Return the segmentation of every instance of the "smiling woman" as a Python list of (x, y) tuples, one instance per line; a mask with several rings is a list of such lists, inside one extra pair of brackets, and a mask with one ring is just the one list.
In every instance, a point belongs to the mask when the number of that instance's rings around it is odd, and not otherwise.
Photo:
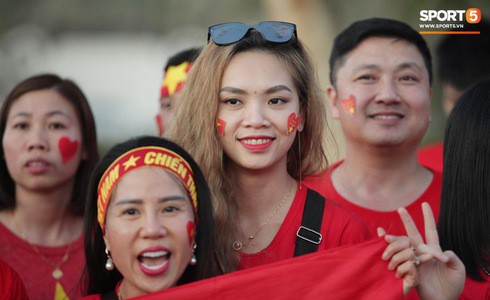
[(114, 146), (102, 159), (91, 178), (89, 196), (86, 208), (86, 250), (87, 270), (85, 277), (89, 299), (98, 299), (104, 295), (116, 295), (121, 298), (134, 297), (164, 290), (180, 284), (217, 275), (218, 269), (214, 257), (214, 225), (209, 191), (205, 180), (198, 166), (186, 152), (172, 142), (157, 137), (139, 137)]
[(171, 138), (190, 152), (202, 168), (210, 183), (216, 211), (218, 247), (220, 262), (226, 272), (253, 267), (282, 260), (307, 253), (360, 242), (370, 237), (364, 224), (347, 212), (302, 185), (302, 179), (323, 169), (327, 164), (322, 141), (327, 124), (325, 104), (326, 100), (317, 80), (314, 66), (307, 50), (298, 38), (295, 24), (276, 21), (268, 21), (252, 25), (234, 22), (215, 25), (209, 28), (208, 42), (195, 62), (176, 105), (174, 122), (168, 133)]

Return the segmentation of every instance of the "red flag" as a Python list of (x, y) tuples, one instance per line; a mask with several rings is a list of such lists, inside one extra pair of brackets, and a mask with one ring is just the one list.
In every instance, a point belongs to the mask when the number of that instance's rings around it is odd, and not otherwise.
[(187, 299), (191, 300), (202, 299), (312, 299), (403, 299), (403, 284), (402, 279), (395, 279), (395, 272), (387, 270), (388, 262), (381, 260), (381, 256), (387, 245), (383, 238), (378, 238), (361, 244), (324, 251), (232, 273), (180, 286), (157, 293), (140, 297), (136, 299), (154, 300), (159, 299)]
[(223, 119), (217, 118), (216, 121), (216, 125), (218, 130), (218, 134), (221, 136), (224, 136), (225, 132), (225, 129), (226, 123)]

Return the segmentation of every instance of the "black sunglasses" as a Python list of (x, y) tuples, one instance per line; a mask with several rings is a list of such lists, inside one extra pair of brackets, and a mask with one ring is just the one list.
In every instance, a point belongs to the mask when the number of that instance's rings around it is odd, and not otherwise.
[(219, 24), (209, 27), (208, 32), (208, 42), (212, 39), (214, 43), (220, 46), (228, 45), (239, 41), (244, 38), (252, 28), (261, 33), (266, 40), (273, 43), (284, 43), (290, 41), (293, 37), (297, 37), (296, 25), (291, 23), (275, 21), (267, 21), (252, 25), (243, 24), (245, 23), (235, 22), (225, 23)]

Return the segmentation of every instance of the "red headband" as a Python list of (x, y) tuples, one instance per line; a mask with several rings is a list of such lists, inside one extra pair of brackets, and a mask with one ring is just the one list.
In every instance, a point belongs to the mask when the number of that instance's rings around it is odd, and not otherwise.
[(147, 146), (139, 148), (133, 149), (125, 153), (115, 160), (104, 173), (99, 182), (98, 188), (97, 211), (98, 209), (97, 217), (103, 233), (105, 230), (104, 226), (107, 207), (114, 188), (122, 177), (131, 171), (138, 168), (148, 166), (155, 166), (160, 167), (170, 172), (180, 179), (185, 187), (191, 199), (191, 203), (197, 220), (197, 195), (194, 177), (192, 169), (186, 160), (176, 153), (168, 149), (154, 146)]

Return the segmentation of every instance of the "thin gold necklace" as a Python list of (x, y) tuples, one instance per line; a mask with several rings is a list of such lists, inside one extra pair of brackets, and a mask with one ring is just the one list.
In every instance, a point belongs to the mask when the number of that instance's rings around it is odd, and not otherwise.
[(44, 256), (36, 246), (30, 242), (25, 231), (23, 229), (19, 224), (14, 214), (12, 212), (12, 218), (17, 229), (21, 232), (22, 236), (22, 237), (33, 249), (40, 259), (44, 261), (46, 264), (51, 265), (54, 269), (51, 274), (53, 278), (58, 280), (63, 277), (63, 273), (61, 270), (61, 266), (68, 261), (70, 257), (70, 253), (72, 242), (68, 243), (67, 249), (64, 255), (61, 260), (57, 263), (56, 264), (51, 261), (45, 256)]
[(266, 220), (256, 231), (253, 235), (249, 236), (246, 242), (242, 243), (241, 241), (237, 240), (233, 242), (232, 246), (235, 251), (239, 251), (247, 247), (250, 243), (262, 230), (271, 220), (278, 212), (283, 205), (289, 197), (292, 189), (292, 183), (287, 193), (283, 199), (279, 204), (275, 210)]

